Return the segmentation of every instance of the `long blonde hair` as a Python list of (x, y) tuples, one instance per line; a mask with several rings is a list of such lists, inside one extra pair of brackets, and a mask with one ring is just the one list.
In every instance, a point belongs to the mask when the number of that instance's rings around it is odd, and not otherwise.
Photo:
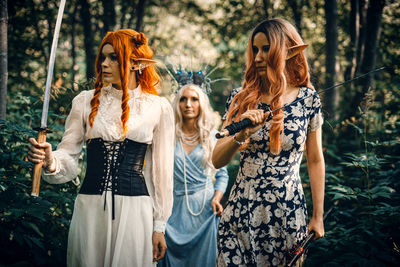
[[(260, 103), (263, 92), (273, 96), (270, 105), (272, 110), (279, 108), (283, 106), (282, 96), (288, 84), (297, 87), (305, 87), (313, 88), (308, 70), (308, 65), (304, 50), (303, 51), (287, 60), (289, 47), (304, 44), (303, 40), (293, 25), (287, 21), (282, 19), (270, 19), (264, 21), (257, 25), (250, 36), (246, 52), (246, 57), (247, 65), (242, 89), (233, 99), (228, 112), (227, 122), (238, 121), (241, 114), (250, 109), (256, 109), (259, 101)], [(263, 33), (267, 37), (270, 47), (267, 57), (267, 72), (265, 77), (261, 77), (256, 70), (255, 61), (255, 56), (253, 50), (253, 44), (254, 38), (257, 33)], [(270, 136), (270, 150), (272, 154), (280, 154), (283, 131), (283, 126), (284, 114), (282, 109), (275, 112), (271, 121)]]
[(209, 100), (208, 96), (204, 93), (200, 87), (194, 84), (187, 84), (180, 88), (178, 92), (175, 96), (172, 103), (175, 116), (176, 128), (175, 126), (176, 135), (180, 140), (181, 136), (181, 132), (183, 124), (183, 118), (182, 113), (179, 106), (179, 103), (184, 91), (187, 89), (191, 89), (195, 90), (198, 94), (200, 107), (198, 116), (196, 122), (195, 126), (199, 134), (199, 141), (204, 153), (203, 164), (204, 166), (208, 165), (209, 167), (214, 168), (211, 160), (212, 152), (214, 145), (213, 138), (210, 132), (216, 128), (216, 123), (215, 114), (212, 109)]

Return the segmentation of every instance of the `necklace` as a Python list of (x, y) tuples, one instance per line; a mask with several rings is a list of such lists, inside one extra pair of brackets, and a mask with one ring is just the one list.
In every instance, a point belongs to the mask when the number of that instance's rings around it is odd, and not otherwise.
[(203, 202), (202, 207), (199, 212), (196, 213), (192, 211), (192, 210), (190, 207), (188, 195), (187, 185), (186, 176), (186, 161), (185, 157), (186, 157), (184, 149), (182, 144), (181, 142), (182, 153), (184, 169), (183, 174), (184, 172), (184, 176), (185, 194), (187, 207), (189, 211), (189, 213), (193, 215), (194, 216), (199, 216), (203, 211), (205, 207), (207, 191), (208, 181), (208, 176), (206, 176), (206, 181), (204, 191)]
[(198, 143), (199, 139), (199, 132), (197, 131), (193, 134), (186, 134), (180, 129), (179, 128), (179, 133), (181, 141), (187, 145), (192, 146)]

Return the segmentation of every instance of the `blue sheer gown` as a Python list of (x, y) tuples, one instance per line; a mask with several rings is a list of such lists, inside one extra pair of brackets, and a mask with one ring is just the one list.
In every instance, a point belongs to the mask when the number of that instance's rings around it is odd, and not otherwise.
[[(214, 186), (211, 180), (211, 175), (207, 175), (208, 168), (204, 168), (202, 163), (203, 157), (203, 149), (199, 143), (188, 156), (179, 141), (177, 140), (175, 150), (174, 173), (174, 201), (172, 214), (167, 223), (165, 236), (168, 248), (164, 259), (160, 261), (158, 266), (188, 266), (192, 267), (199, 266), (215, 266), (217, 254), (217, 231), (219, 219), (213, 212), (211, 205), (211, 201), (216, 190), (224, 192), (226, 188), (228, 180), (228, 175), (226, 167), (217, 170), (215, 177), (217, 179)], [(188, 201), (190, 208), (193, 213), (197, 213), (202, 209), (205, 194), (206, 178), (208, 180), (204, 210), (197, 216), (192, 215), (188, 209), (185, 192), (184, 175), (184, 160), (183, 155), (185, 156), (187, 189), (188, 195)]]

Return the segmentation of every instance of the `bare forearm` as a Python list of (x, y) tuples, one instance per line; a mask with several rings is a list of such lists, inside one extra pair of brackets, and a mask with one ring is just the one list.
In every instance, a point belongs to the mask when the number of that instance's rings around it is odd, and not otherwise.
[(214, 149), (212, 157), (212, 161), (215, 168), (221, 168), (228, 164), (231, 161), (239, 147), (239, 145), (235, 143), (232, 136), (228, 136), (218, 141)]
[(313, 207), (313, 218), (320, 220), (323, 218), (324, 204), (325, 178), (325, 167), (324, 158), (322, 150), (322, 145), (321, 130), (320, 128), (314, 131), (313, 131), (308, 134), (306, 142), (307, 160), (308, 170), (311, 188), (312, 193)]
[(322, 218), (324, 210), (324, 203), (325, 181), (325, 166), (323, 158), (319, 161), (313, 162), (308, 162), (308, 169), (311, 188), (312, 193), (313, 207), (313, 217), (318, 218)]
[(214, 194), (214, 195), (213, 199), (218, 200), (216, 201), (220, 202), (223, 196), (223, 195), (222, 191), (218, 190), (216, 190)]

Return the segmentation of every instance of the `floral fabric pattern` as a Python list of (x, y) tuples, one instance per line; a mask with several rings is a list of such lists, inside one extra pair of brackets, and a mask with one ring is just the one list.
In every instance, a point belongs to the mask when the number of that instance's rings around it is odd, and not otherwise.
[[(218, 266), (281, 266), (286, 264), (287, 251), (292, 248), (294, 244), (299, 244), (307, 233), (307, 215), (306, 202), (299, 174), (300, 165), (308, 132), (317, 130), (322, 124), (321, 105), (319, 97), (314, 89), (302, 87), (295, 101), (284, 107), (284, 133), (280, 155), (272, 155), (269, 150), (269, 131), (271, 124), (267, 121), (262, 128), (251, 136), (247, 148), (240, 153), (240, 169), (235, 183), (231, 190), (229, 200), (221, 219), (218, 234)], [(233, 98), (240, 90), (240, 88), (232, 91), (226, 106), (227, 111)], [(267, 110), (269, 105), (260, 102), (257, 108)]]

